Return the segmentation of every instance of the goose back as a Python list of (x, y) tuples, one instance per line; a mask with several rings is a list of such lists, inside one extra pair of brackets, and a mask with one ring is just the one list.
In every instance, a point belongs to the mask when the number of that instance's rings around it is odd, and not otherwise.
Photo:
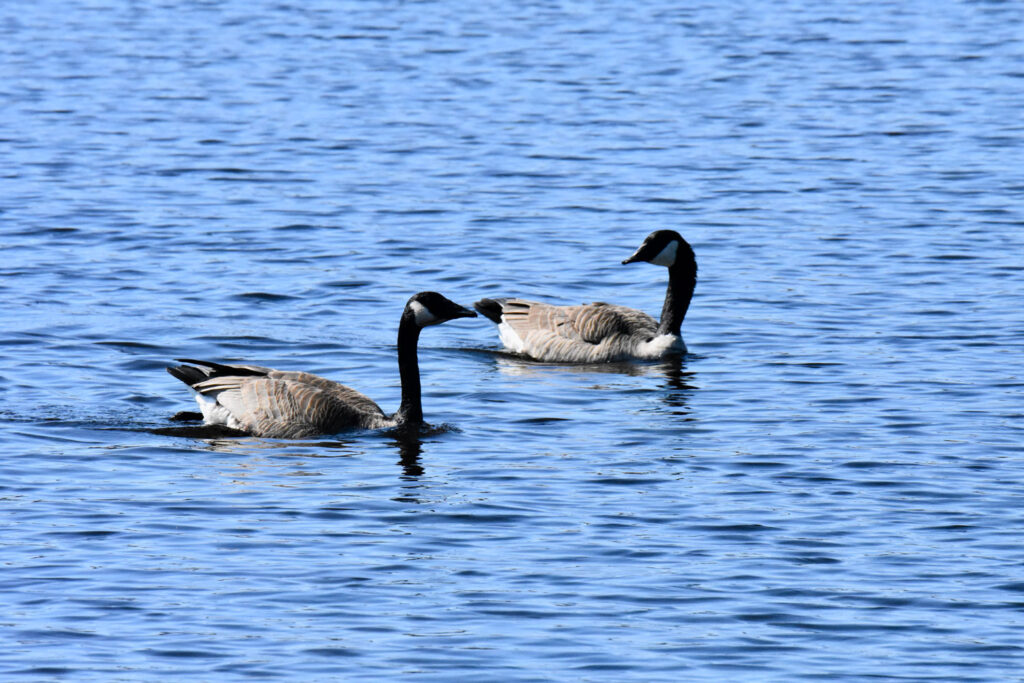
[(607, 362), (632, 358), (660, 358), (674, 340), (659, 340), (657, 321), (645, 313), (631, 308), (601, 302), (572, 306), (559, 306), (515, 298), (480, 301), (482, 306), (499, 304), (501, 313), (498, 330), (502, 343), (511, 351), (544, 361), (580, 363), (595, 362)]
[(197, 400), (207, 422), (224, 424), (260, 437), (277, 438), (297, 438), (335, 432), (354, 427), (373, 428), (389, 426), (389, 419), (372, 399), (347, 386), (307, 372), (284, 371), (248, 365), (231, 366), (202, 361), (188, 361), (199, 366), (184, 365), (168, 369), (172, 374), (188, 384), (197, 394)]

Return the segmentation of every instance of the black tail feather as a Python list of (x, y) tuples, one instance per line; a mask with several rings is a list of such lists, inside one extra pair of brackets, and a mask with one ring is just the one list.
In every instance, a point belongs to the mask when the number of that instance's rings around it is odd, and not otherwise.
[(185, 365), (166, 368), (167, 372), (190, 387), (208, 378), (208, 375), (197, 368)]
[(200, 367), (189, 365), (183, 365), (167, 368), (168, 373), (186, 384), (191, 386), (210, 378), (226, 376), (265, 376), (265, 371), (244, 367), (226, 365), (208, 361), (203, 361), (191, 359), (180, 358), (176, 360), (182, 363), (190, 363)]
[(482, 315), (494, 322), (500, 324), (502, 321), (501, 316), (505, 299), (495, 299), (485, 298), (478, 301), (473, 304), (474, 308)]
[(211, 369), (211, 372), (205, 373), (208, 378), (212, 377), (229, 376), (262, 376), (267, 373), (263, 370), (257, 370), (253, 368), (221, 364), (210, 361), (182, 358), (178, 358), (177, 361), (183, 363), (188, 363)]

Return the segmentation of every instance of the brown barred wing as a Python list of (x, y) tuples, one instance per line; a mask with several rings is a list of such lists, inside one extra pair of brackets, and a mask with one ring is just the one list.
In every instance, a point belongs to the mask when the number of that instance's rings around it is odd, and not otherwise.
[(629, 356), (632, 344), (638, 339), (644, 339), (654, 334), (657, 324), (651, 317), (641, 311), (599, 302), (575, 306), (558, 306), (509, 298), (503, 305), (503, 320), (515, 333), (521, 342), (521, 352), (535, 359), (556, 362), (603, 362)]
[[(266, 376), (268, 377), (222, 377), (209, 380), (194, 387), (199, 391), (214, 398), (235, 417), (245, 430), (256, 436), (272, 438), (296, 438), (333, 433), (347, 428), (380, 426), (387, 421), (380, 408), (367, 397), (349, 388), (335, 383), (331, 392), (312, 383)], [(341, 399), (342, 395), (354, 399), (350, 404)]]

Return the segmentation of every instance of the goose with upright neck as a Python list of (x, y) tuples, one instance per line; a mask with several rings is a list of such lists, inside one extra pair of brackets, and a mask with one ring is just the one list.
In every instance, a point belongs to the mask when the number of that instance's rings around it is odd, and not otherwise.
[(658, 230), (650, 234), (631, 256), (621, 263), (647, 262), (668, 268), (669, 280), (660, 321), (639, 310), (601, 302), (572, 306), (559, 306), (516, 298), (483, 299), (473, 304), (477, 311), (498, 325), (499, 337), (507, 350), (539, 361), (571, 363), (596, 363), (629, 360), (650, 360), (686, 353), (686, 346), (681, 335), (681, 327), (689, 307), (696, 284), (697, 266), (693, 249), (679, 233), (671, 230)]
[(193, 389), (206, 425), (222, 425), (254, 436), (270, 438), (300, 438), (333, 433), (353, 428), (377, 429), (423, 422), (420, 376), (418, 362), (418, 339), (423, 328), (459, 318), (476, 317), (476, 313), (455, 303), (436, 292), (420, 292), (409, 299), (400, 318), (397, 345), (402, 400), (398, 410), (390, 417), (370, 398), (351, 388), (311, 373), (279, 370), (251, 365), (229, 365), (206, 361), (179, 359), (184, 365), (167, 368), (167, 372)]

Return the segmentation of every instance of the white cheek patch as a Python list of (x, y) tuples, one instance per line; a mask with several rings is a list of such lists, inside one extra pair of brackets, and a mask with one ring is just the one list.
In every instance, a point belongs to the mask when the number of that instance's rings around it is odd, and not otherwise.
[(666, 267), (670, 267), (675, 264), (678, 246), (678, 241), (673, 239), (660, 253), (649, 261), (650, 263)]
[(417, 301), (413, 301), (409, 305), (414, 314), (414, 318), (418, 327), (425, 327), (442, 322), (423, 305)]

